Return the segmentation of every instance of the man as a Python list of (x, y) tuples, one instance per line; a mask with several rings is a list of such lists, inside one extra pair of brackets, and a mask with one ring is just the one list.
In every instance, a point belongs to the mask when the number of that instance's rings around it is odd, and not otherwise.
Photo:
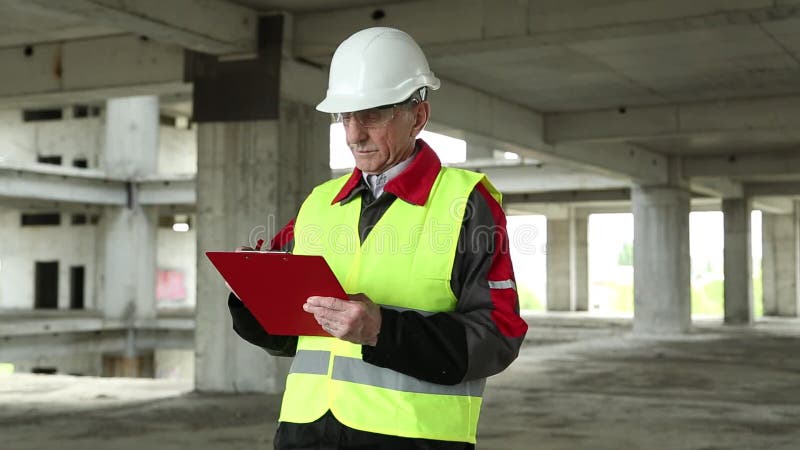
[(289, 337), (268, 335), (233, 294), (228, 302), (237, 334), (275, 355), (295, 356), (287, 381), (274, 448), (280, 449), (473, 449), (485, 378), (504, 370), (515, 358), (528, 327), (520, 316), (500, 196), (484, 175), (443, 166), (428, 144), (417, 138), (429, 119), (428, 90), (440, 87), (421, 50), (409, 34), (390, 28), (370, 28), (354, 34), (338, 47), (332, 59), (327, 96), (316, 108), (342, 123), (357, 166), (351, 174), (319, 185), (304, 202), (297, 217), (273, 238), (271, 248), (323, 255), (351, 298), (310, 297), (304, 307), (332, 337)]

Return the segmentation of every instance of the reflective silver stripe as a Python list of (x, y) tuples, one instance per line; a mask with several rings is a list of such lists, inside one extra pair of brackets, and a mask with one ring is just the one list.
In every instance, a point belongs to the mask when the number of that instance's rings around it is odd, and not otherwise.
[(328, 371), (330, 356), (330, 352), (317, 350), (298, 350), (295, 356), (290, 369), (290, 373), (301, 373), (321, 375), (326, 375)]
[(366, 363), (359, 359), (355, 358), (336, 356), (334, 360), (332, 379), (385, 388), (398, 391), (431, 394), (481, 397), (485, 386), (485, 379), (473, 380), (454, 385), (443, 385), (425, 382), (413, 377), (405, 375), (395, 371)]
[(514, 281), (510, 279), (506, 280), (498, 281), (488, 281), (489, 289), (512, 289), (516, 291), (516, 286)]

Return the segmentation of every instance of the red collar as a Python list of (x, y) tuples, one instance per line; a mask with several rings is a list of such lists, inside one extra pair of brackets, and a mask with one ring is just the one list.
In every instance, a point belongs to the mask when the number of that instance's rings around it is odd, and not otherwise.
[[(423, 139), (417, 139), (418, 152), (411, 163), (404, 171), (388, 182), (384, 188), (384, 192), (390, 192), (406, 202), (420, 206), (426, 203), (432, 187), (441, 169), (441, 163), (437, 155)], [(349, 196), (362, 180), (362, 172), (356, 167), (349, 179), (331, 203), (332, 204), (340, 202)]]

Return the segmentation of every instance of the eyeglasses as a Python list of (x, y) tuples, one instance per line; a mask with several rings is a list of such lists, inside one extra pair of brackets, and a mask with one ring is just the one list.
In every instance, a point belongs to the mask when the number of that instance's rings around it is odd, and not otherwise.
[(400, 103), (380, 106), (378, 107), (352, 112), (338, 113), (332, 113), (332, 118), (333, 122), (342, 123), (345, 127), (349, 126), (350, 121), (354, 118), (363, 128), (379, 128), (385, 126), (395, 117), (395, 113), (398, 108), (408, 105), (419, 103), (419, 99), (412, 97)]

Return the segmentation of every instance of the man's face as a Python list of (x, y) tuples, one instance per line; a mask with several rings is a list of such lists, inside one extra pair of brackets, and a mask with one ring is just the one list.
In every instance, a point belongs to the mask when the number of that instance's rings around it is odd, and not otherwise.
[(363, 172), (369, 174), (377, 174), (382, 173), (406, 159), (413, 153), (416, 136), (421, 130), (427, 120), (428, 104), (424, 102), (420, 104), (404, 105), (395, 107), (394, 116), (385, 125), (374, 127), (366, 127), (353, 117), (349, 120), (342, 121), (345, 128), (347, 143), (354, 157), (356, 166)]

